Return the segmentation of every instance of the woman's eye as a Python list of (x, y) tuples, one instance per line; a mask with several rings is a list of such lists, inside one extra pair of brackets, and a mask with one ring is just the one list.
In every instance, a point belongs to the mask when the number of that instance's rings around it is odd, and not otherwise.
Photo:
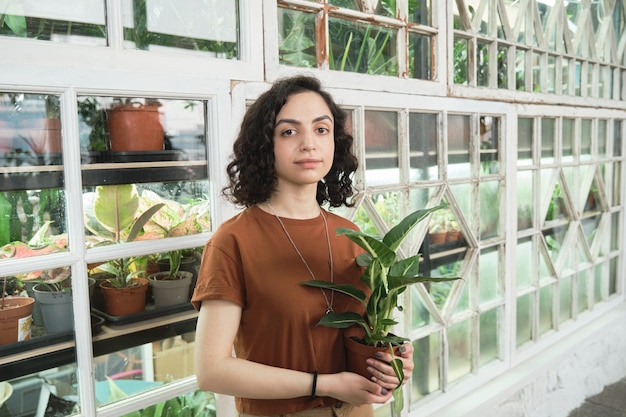
[(318, 128), (317, 129), (318, 133), (322, 133), (322, 134), (330, 132), (329, 131), (329, 129), (325, 127), (320, 127)]
[(282, 134), (284, 136), (291, 136), (295, 134), (295, 130), (293, 129), (286, 129), (288, 130), (284, 130)]

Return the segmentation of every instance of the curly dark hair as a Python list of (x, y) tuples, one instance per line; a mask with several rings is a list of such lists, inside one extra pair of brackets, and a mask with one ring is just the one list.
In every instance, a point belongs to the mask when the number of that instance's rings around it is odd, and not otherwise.
[(233, 154), (227, 168), (229, 184), (221, 190), (223, 194), (230, 202), (248, 207), (268, 200), (278, 184), (274, 168), (275, 158), (273, 148), (273, 139), (276, 117), (290, 96), (297, 93), (309, 91), (317, 93), (324, 99), (334, 118), (334, 142), (335, 146), (333, 164), (328, 174), (318, 182), (316, 200), (321, 205), (328, 202), (331, 207), (352, 206), (352, 202), (347, 200), (354, 194), (351, 175), (358, 168), (358, 161), (352, 150), (353, 138), (345, 129), (347, 115), (335, 102), (329, 93), (323, 91), (319, 80), (315, 77), (299, 75), (277, 81), (249, 107), (243, 119), (239, 133), (233, 147)]

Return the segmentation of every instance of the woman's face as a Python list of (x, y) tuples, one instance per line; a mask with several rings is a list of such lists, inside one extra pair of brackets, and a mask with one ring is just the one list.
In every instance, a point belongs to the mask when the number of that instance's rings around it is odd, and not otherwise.
[(315, 185), (328, 173), (333, 163), (334, 147), (334, 118), (329, 108), (321, 96), (314, 92), (302, 92), (290, 96), (276, 117), (273, 140), (274, 140), (275, 170), (279, 188), (284, 187)]

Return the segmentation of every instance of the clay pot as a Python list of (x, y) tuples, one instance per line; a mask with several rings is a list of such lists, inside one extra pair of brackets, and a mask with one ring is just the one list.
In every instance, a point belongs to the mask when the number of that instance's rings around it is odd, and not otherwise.
[(432, 244), (440, 244), (445, 242), (447, 237), (447, 232), (441, 232), (439, 233), (430, 233), (429, 236), (429, 243)]
[[(0, 345), (13, 343), (30, 339), (31, 333), (31, 326), (32, 320), (31, 316), (35, 299), (28, 297), (9, 297), (0, 302)], [(1, 307), (4, 303), (4, 308)]]
[(156, 151), (163, 150), (164, 142), (164, 130), (159, 119), (159, 105), (145, 105), (137, 103), (132, 104), (122, 105), (113, 108), (109, 111), (108, 118), (108, 122), (111, 145), (111, 150), (116, 152), (135, 151)]
[(147, 278), (135, 278), (137, 285), (120, 288), (113, 287), (108, 281), (101, 282), (100, 288), (104, 297), (105, 310), (107, 314), (114, 316), (121, 316), (143, 312), (146, 304), (146, 294), (149, 282)]
[[(347, 371), (356, 373), (369, 379), (373, 376), (367, 369), (368, 366), (366, 362), (367, 358), (375, 358), (376, 352), (389, 352), (389, 347), (379, 347), (369, 346), (361, 343), (353, 337), (345, 336), (344, 339), (344, 345), (346, 352), (346, 369)], [(400, 357), (399, 346), (394, 346), (394, 356)]]

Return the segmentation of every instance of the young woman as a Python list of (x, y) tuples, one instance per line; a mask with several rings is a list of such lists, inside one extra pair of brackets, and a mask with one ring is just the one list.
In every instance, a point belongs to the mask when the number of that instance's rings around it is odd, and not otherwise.
[[(348, 200), (353, 195), (351, 175), (357, 168), (357, 161), (351, 150), (353, 139), (343, 128), (347, 117), (314, 77), (298, 76), (278, 81), (248, 109), (234, 145), (233, 157), (227, 168), (230, 184), (222, 191), (233, 203), (246, 207), (242, 212), (221, 225), (206, 246), (192, 303), (199, 311), (196, 336), (195, 363), (198, 383), (201, 389), (235, 396), (239, 416), (373, 416), (372, 403), (386, 403), (398, 381), (388, 363), (392, 359), (388, 353), (368, 360), (371, 379), (345, 371), (344, 330), (315, 325), (326, 312), (365, 311), (357, 301), (340, 293), (302, 286), (301, 282), (313, 279), (356, 285), (365, 292), (369, 289), (359, 280), (363, 271), (354, 260), (362, 250), (344, 236), (336, 236), (334, 230), (339, 227), (357, 228), (353, 223), (320, 207), (324, 202), (333, 207), (351, 204)], [(413, 367), (411, 344), (405, 344), (402, 356), (406, 378), (410, 377)]]

